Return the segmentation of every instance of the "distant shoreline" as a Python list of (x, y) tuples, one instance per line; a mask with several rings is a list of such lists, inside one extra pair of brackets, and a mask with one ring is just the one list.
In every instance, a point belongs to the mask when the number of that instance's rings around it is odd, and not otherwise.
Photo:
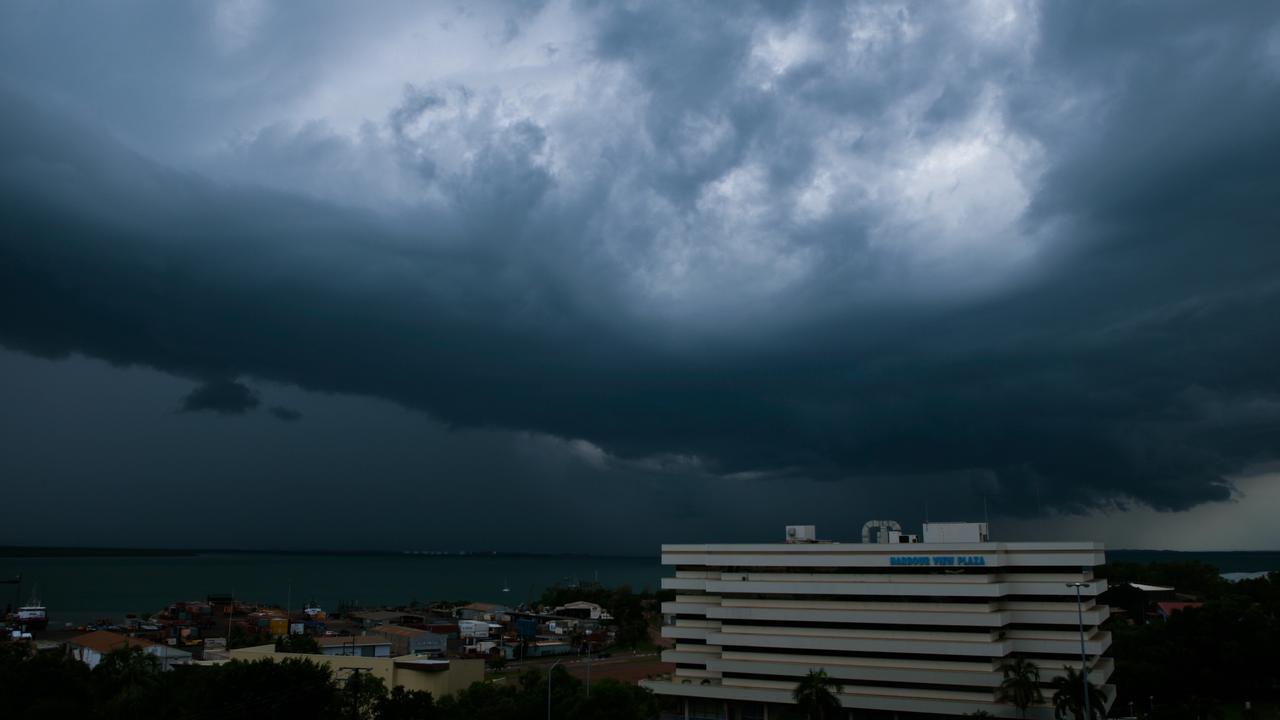
[(296, 556), (344, 556), (453, 557), (466, 558), (489, 557), (587, 557), (594, 558), (650, 560), (658, 555), (626, 555), (575, 553), (553, 553), (456, 550), (452, 551), (357, 550), (324, 550), (242, 549), (208, 548), (199, 549), (179, 548), (119, 548), (95, 547), (5, 546), (0, 546), (0, 557), (25, 557), (40, 558), (63, 557), (71, 558), (84, 557), (191, 557), (205, 555), (273, 555)]
[[(513, 552), (486, 550), (334, 550), (195, 548), (146, 548), (104, 547), (0, 546), (0, 558), (173, 558), (215, 555), (277, 556), (384, 557), (459, 558), (543, 557), (548, 558), (590, 558), (636, 560), (656, 560), (658, 555), (624, 555), (608, 554)], [(1166, 550), (1122, 548), (1106, 550), (1110, 560), (1133, 562), (1200, 560), (1217, 566), (1224, 572), (1246, 568), (1253, 570), (1271, 570), (1280, 556), (1280, 550)], [(1250, 559), (1272, 560), (1254, 569)]]

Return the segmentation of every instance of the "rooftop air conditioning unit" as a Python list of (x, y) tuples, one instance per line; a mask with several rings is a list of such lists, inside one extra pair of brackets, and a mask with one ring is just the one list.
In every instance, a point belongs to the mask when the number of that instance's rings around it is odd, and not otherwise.
[(817, 542), (816, 531), (816, 526), (812, 525), (795, 525), (791, 526), (786, 526), (786, 543), (813, 543)]

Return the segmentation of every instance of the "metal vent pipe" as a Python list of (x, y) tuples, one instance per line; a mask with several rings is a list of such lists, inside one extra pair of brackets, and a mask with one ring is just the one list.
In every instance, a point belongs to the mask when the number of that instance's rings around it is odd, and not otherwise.
[(878, 528), (877, 539), (877, 543), (888, 543), (888, 532), (891, 530), (901, 532), (901, 526), (897, 521), (891, 520), (870, 520), (864, 524), (862, 531), (862, 543), (871, 543), (871, 533), (873, 528)]

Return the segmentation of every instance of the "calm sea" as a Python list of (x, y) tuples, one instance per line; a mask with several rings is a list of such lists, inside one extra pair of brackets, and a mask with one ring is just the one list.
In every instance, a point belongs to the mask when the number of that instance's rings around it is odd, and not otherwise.
[[(23, 574), (21, 602), (27, 602), (34, 586), (50, 611), (51, 626), (86, 623), (102, 618), (118, 620), (130, 612), (146, 616), (177, 600), (202, 599), (212, 593), (230, 593), (245, 600), (298, 607), (309, 600), (331, 610), (343, 602), (368, 606), (408, 604), (415, 601), (472, 600), (518, 604), (538, 597), (545, 588), (561, 583), (596, 580), (605, 585), (655, 589), (664, 572), (657, 558), (568, 556), (469, 555), (465, 556), (202, 553), (175, 557), (0, 557), (0, 578)], [(1250, 572), (1280, 569), (1280, 552), (1183, 552), (1116, 550), (1107, 552), (1109, 559), (1135, 562), (1201, 560), (1217, 566), (1221, 572)], [(13, 586), (0, 586), (0, 608), (15, 601)]]
[[(518, 604), (538, 597), (545, 588), (561, 583), (596, 580), (608, 586), (627, 584), (636, 589), (656, 589), (662, 572), (657, 558), (472, 555), (461, 556), (202, 553), (177, 557), (0, 557), (0, 577), (23, 576), (21, 603), (26, 603), (34, 589), (48, 609), (52, 628), (67, 622), (79, 624), (105, 618), (120, 620), (129, 612), (147, 616), (180, 599), (202, 599), (213, 593), (232, 593), (237, 599), (297, 607), (310, 600), (332, 611), (342, 602), (368, 606), (408, 604), (415, 601), (468, 600)], [(15, 601), (13, 585), (0, 585), (0, 608)]]

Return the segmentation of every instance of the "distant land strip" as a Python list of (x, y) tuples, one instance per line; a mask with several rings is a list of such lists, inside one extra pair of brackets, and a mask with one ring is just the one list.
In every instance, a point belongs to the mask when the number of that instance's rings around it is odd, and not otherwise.
[(486, 550), (423, 551), (385, 550), (303, 550), (293, 549), (155, 548), (65, 547), (31, 546), (0, 546), (0, 557), (186, 557), (215, 554), (325, 556), (410, 556), (433, 557), (577, 557), (614, 558), (640, 560), (656, 560), (656, 553), (652, 556), (618, 555), (601, 555), (582, 553), (558, 553), (510, 552)]
[(182, 557), (200, 554), (198, 550), (174, 549), (135, 548), (71, 547), (46, 547), (0, 546), (0, 557)]

